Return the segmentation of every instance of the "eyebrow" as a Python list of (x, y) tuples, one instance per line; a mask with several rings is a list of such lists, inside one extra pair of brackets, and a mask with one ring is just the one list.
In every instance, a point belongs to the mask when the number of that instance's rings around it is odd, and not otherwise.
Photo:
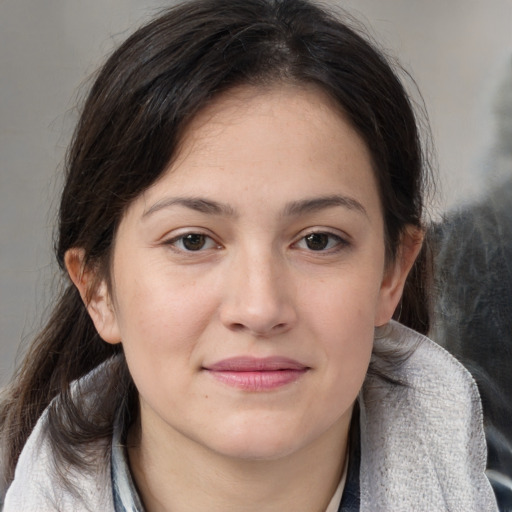
[(328, 195), (330, 196), (325, 196), (302, 200), (292, 202), (287, 205), (284, 210), (284, 216), (298, 216), (309, 213), (313, 213), (325, 209), (338, 206), (357, 211), (368, 217), (367, 211), (361, 203), (354, 198), (342, 195)]
[[(330, 195), (294, 201), (286, 205), (283, 211), (283, 216), (287, 217), (298, 216), (323, 210), (329, 208), (340, 206), (350, 210), (354, 210), (368, 216), (367, 212), (363, 205), (355, 199), (344, 195)], [(180, 206), (206, 214), (233, 217), (237, 217), (237, 212), (230, 205), (208, 199), (196, 197), (172, 197), (162, 199), (143, 212), (142, 217), (145, 218), (153, 214), (158, 211), (174, 206)]]
[(171, 198), (166, 198), (152, 205), (149, 209), (145, 210), (142, 216), (144, 218), (156, 212), (176, 205), (184, 207), (203, 213), (208, 214), (228, 216), (236, 216), (236, 213), (232, 207), (226, 204), (220, 203), (215, 201), (202, 198), (190, 197), (173, 197)]

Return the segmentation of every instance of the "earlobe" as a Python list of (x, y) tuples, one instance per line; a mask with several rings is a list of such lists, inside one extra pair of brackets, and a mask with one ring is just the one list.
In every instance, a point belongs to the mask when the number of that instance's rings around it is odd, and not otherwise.
[(394, 261), (390, 263), (385, 272), (380, 291), (379, 302), (377, 309), (375, 321), (375, 326), (380, 326), (389, 322), (400, 300), (407, 277), (422, 247), (424, 236), (423, 230), (414, 226), (407, 226), (404, 232)]
[(67, 251), (65, 255), (65, 265), (70, 278), (78, 290), (98, 333), (105, 342), (112, 344), (118, 344), (121, 340), (116, 317), (109, 293), (107, 284), (104, 279), (99, 280), (97, 275), (93, 269), (86, 268), (85, 261), (85, 253), (83, 249), (79, 248), (72, 248)]

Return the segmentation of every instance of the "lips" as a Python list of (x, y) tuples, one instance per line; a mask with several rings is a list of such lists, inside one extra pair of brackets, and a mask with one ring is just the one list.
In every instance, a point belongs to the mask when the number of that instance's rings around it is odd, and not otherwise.
[(292, 359), (281, 357), (258, 358), (246, 357), (236, 357), (219, 361), (203, 368), (217, 380), (229, 386), (248, 391), (270, 391), (290, 384), (300, 379), (310, 368)]

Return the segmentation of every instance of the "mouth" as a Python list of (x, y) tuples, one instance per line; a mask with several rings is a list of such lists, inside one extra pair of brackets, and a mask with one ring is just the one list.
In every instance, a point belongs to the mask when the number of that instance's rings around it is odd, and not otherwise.
[(245, 357), (236, 357), (223, 360), (202, 368), (217, 380), (229, 386), (244, 390), (253, 392), (274, 390), (295, 382), (305, 375), (310, 368), (292, 359), (280, 357), (259, 358)]

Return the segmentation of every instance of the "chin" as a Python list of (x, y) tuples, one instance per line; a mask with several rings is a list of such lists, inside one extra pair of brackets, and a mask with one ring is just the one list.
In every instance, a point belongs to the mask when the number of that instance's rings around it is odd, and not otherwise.
[(268, 427), (269, 425), (259, 423), (248, 428), (240, 427), (227, 429), (228, 435), (221, 435), (205, 443), (215, 452), (230, 458), (248, 461), (267, 461), (283, 458), (298, 451), (308, 444), (309, 440), (304, 436), (290, 429), (284, 427), (277, 430)]

